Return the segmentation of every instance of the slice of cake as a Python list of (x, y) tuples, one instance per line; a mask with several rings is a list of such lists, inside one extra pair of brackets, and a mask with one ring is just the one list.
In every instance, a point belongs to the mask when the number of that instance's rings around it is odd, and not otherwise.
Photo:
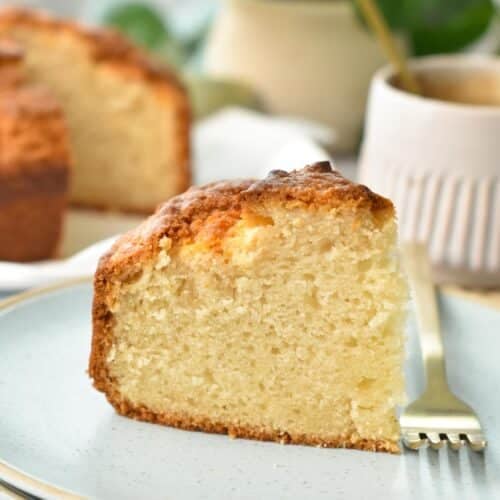
[(135, 230), (123, 236), (101, 260), (95, 278), (92, 351), (89, 370), (96, 388), (102, 391), (121, 415), (182, 428), (274, 441), (397, 452), (399, 432), (395, 409), (403, 394), (403, 327), (407, 294), (396, 255), (396, 228), (393, 204), (362, 186), (349, 182), (323, 162), (289, 173), (274, 170), (265, 180), (222, 182), (192, 189), (161, 206), (156, 213)]
[(22, 67), (23, 54), (19, 47), (10, 41), (1, 40), (0, 45), (0, 260), (23, 261), (41, 260), (56, 256), (59, 246), (69, 187), (70, 159), (67, 129), (62, 111), (53, 97), (46, 89), (28, 84), (24, 81)]
[(63, 108), (68, 123), (74, 167), (71, 189), (71, 202), (78, 205), (135, 212), (152, 212), (158, 203), (185, 190), (190, 183), (189, 162), (189, 109), (187, 95), (172, 72), (153, 67), (143, 53), (116, 33), (102, 30), (91, 30), (71, 22), (59, 20), (28, 10), (8, 9), (0, 12), (0, 37), (7, 37), (18, 42), (25, 52), (27, 77), (29, 81), (43, 85), (53, 93)]

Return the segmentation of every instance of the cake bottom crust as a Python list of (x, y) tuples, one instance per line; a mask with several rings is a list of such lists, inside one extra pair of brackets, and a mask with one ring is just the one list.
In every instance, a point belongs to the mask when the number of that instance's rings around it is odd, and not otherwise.
[(232, 438), (243, 438), (264, 441), (272, 441), (284, 444), (298, 444), (329, 448), (346, 448), (370, 451), (385, 452), (400, 454), (400, 448), (397, 441), (380, 439), (366, 439), (351, 435), (341, 435), (324, 439), (318, 436), (307, 434), (295, 434), (281, 431), (270, 428), (247, 425), (218, 422), (206, 417), (195, 416), (165, 412), (161, 413), (154, 412), (143, 406), (136, 406), (125, 400), (107, 394), (107, 398), (119, 414), (137, 420), (154, 423), (191, 431), (198, 431), (228, 435)]
[(5, 201), (0, 197), (0, 260), (23, 262), (38, 261), (57, 257), (62, 235), (64, 216), (66, 205), (66, 194), (43, 194), (32, 196), (21, 196), (14, 200)]

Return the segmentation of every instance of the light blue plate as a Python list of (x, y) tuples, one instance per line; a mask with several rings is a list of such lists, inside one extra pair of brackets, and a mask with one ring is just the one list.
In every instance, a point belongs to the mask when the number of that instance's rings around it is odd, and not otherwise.
[[(451, 385), (480, 415), (490, 445), (483, 456), (463, 449), (458, 454), (445, 449), (438, 451), (405, 452), (400, 456), (334, 449), (324, 449), (229, 439), (225, 436), (188, 432), (134, 421), (116, 415), (103, 396), (94, 390), (86, 373), (91, 335), (91, 287), (87, 283), (36, 295), (0, 311), (0, 478), (31, 493), (46, 497), (60, 497), (62, 490), (93, 498), (125, 499), (129, 498), (238, 499), (284, 498), (297, 499), (366, 499), (500, 498), (500, 312), (446, 296), (442, 301), (446, 348)], [(407, 372), (410, 397), (414, 396), (421, 386), (419, 353), (414, 333), (410, 333)]]

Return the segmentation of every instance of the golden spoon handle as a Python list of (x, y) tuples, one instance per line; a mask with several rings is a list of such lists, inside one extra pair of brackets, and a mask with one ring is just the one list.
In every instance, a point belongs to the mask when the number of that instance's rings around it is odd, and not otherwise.
[(401, 79), (401, 83), (406, 91), (416, 94), (422, 94), (420, 86), (414, 75), (410, 71), (405, 59), (399, 50), (384, 18), (378, 7), (373, 0), (357, 0), (362, 11), (366, 21), (371, 27), (375, 33), (387, 57), (398, 73)]

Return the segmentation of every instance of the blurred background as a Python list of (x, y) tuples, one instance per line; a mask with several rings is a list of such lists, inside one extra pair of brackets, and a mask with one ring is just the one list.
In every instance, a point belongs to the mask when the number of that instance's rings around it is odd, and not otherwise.
[[(178, 69), (189, 88), (196, 117), (204, 117), (226, 106), (241, 106), (289, 117), (305, 118), (330, 127), (336, 136), (327, 146), (337, 153), (354, 154), (359, 146), (369, 81), (374, 72), (386, 61), (375, 39), (362, 21), (353, 1), (349, 0), (127, 0), (1, 0), (0, 5), (20, 5), (46, 9), (63, 16), (76, 18), (91, 24), (110, 25), (122, 31), (149, 50), (157, 60), (164, 61)], [(494, 0), (377, 0), (406, 55), (418, 56), (441, 53), (466, 52), (496, 53), (500, 48), (499, 9)]]

